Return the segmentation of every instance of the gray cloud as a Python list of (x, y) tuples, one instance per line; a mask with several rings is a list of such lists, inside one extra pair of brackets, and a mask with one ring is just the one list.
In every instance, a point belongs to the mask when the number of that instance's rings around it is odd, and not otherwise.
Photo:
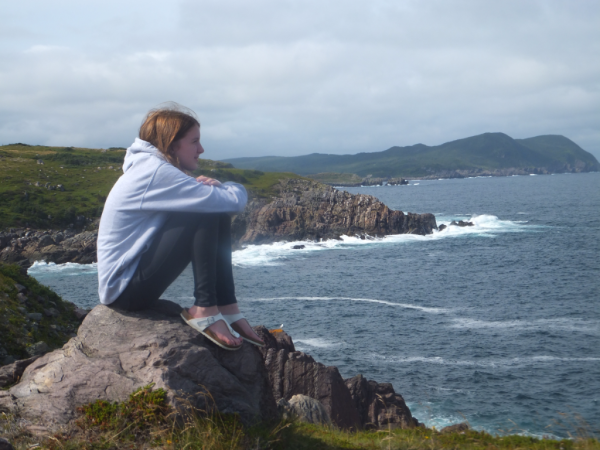
[(488, 131), (502, 131), (517, 138), (546, 134), (564, 134), (600, 158), (600, 38), (600, 4), (594, 1), (414, 1), (335, 1), (247, 0), (158, 2), (154, 1), (28, 1), (8, 6), (0, 21), (0, 143), (19, 142), (96, 147), (129, 145), (146, 110), (170, 99), (196, 110), (202, 122), (202, 137), (208, 156), (217, 159), (237, 156), (292, 155), (314, 152), (343, 153), (383, 150), (393, 145), (436, 144)]

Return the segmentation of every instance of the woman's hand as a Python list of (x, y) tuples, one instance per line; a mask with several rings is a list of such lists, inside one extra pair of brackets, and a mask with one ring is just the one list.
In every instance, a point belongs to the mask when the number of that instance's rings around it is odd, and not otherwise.
[(222, 185), (221, 184), (218, 180), (214, 179), (202, 175), (198, 177), (197, 176), (196, 181), (201, 182), (206, 185), (219, 187)]

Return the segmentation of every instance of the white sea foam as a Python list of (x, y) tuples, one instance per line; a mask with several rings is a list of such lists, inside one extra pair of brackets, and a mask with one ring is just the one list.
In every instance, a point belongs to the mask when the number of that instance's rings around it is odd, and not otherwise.
[(305, 349), (314, 348), (326, 348), (339, 347), (344, 344), (341, 342), (333, 342), (320, 338), (297, 338), (299, 339), (294, 339), (294, 343), (297, 350), (301, 351)]
[(33, 276), (54, 275), (75, 276), (89, 274), (97, 274), (97, 263), (85, 264), (81, 264), (68, 262), (63, 264), (57, 264), (53, 262), (47, 263), (44, 261), (36, 261), (28, 270), (28, 274)]
[[(323, 242), (306, 241), (280, 242), (270, 244), (258, 245), (250, 245), (243, 249), (233, 252), (233, 264), (240, 267), (261, 266), (275, 266), (283, 264), (286, 260), (305, 256), (310, 253), (331, 250), (336, 250), (369, 246), (387, 245), (393, 243), (412, 242), (422, 240), (432, 239), (432, 235), (426, 236), (407, 234), (401, 235), (393, 235), (380, 238), (373, 238), (361, 239), (357, 237), (349, 236), (342, 236), (340, 240), (331, 239)], [(293, 249), (293, 246), (304, 245), (303, 249)]]
[(384, 300), (360, 298), (340, 297), (273, 297), (269, 298), (245, 298), (244, 301), (260, 301), (264, 302), (279, 301), (339, 301), (362, 302), (383, 304), (396, 307), (419, 310), (424, 312), (436, 314), (447, 313), (449, 310), (445, 308), (427, 307), (412, 304), (398, 303)]
[(388, 364), (411, 364), (418, 363), (457, 366), (477, 367), (482, 368), (503, 368), (508, 367), (512, 368), (525, 366), (562, 363), (585, 362), (595, 363), (600, 362), (600, 357), (559, 357), (544, 355), (509, 358), (483, 358), (480, 360), (465, 360), (451, 359), (435, 356), (388, 357), (382, 356), (378, 354), (372, 354), (369, 358), (374, 360)]
[[(441, 232), (435, 231), (430, 235), (424, 236), (409, 234), (390, 235), (380, 238), (361, 239), (357, 237), (342, 236), (340, 240), (329, 240), (322, 242), (304, 241), (284, 242), (262, 245), (251, 245), (241, 250), (235, 251), (233, 255), (233, 263), (239, 267), (262, 266), (274, 266), (284, 264), (287, 259), (303, 257), (310, 253), (322, 251), (370, 247), (382, 245), (398, 244), (418, 242), (425, 242), (452, 237), (472, 235), (482, 237), (493, 238), (499, 233), (534, 231), (541, 227), (525, 225), (523, 221), (518, 221), (501, 220), (493, 215), (481, 215), (458, 214), (450, 216), (438, 216), (438, 226), (444, 224), (448, 227)], [(475, 225), (466, 227), (448, 226), (452, 220), (471, 221)], [(292, 249), (298, 245), (303, 245), (304, 249)]]
[[(439, 232), (434, 232), (434, 235), (453, 237), (459, 236), (474, 235), (482, 237), (494, 237), (500, 233), (513, 233), (539, 231), (540, 226), (524, 225), (528, 221), (520, 221), (500, 220), (497, 216), (484, 214), (482, 215), (474, 215), (470, 217), (464, 215), (446, 216), (438, 218), (438, 226), (445, 224), (447, 228)], [(473, 223), (473, 226), (468, 226), (462, 227), (449, 225), (452, 220), (461, 220)]]
[(453, 328), (475, 330), (491, 330), (528, 331), (558, 331), (579, 332), (596, 334), (600, 333), (600, 321), (574, 318), (558, 318), (546, 319), (524, 320), (489, 321), (466, 318), (452, 318), (453, 324), (449, 326)]

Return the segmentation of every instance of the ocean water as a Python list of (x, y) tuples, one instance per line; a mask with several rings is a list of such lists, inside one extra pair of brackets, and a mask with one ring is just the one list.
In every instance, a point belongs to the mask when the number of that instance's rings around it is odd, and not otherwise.
[[(496, 434), (521, 433), (537, 436), (567, 436), (578, 424), (597, 431), (600, 427), (600, 173), (585, 174), (412, 181), (409, 186), (350, 188), (349, 192), (372, 194), (392, 208), (405, 211), (435, 213), (438, 225), (453, 220), (471, 220), (474, 227), (451, 227), (429, 236), (404, 235), (368, 240), (354, 238), (318, 243), (306, 242), (303, 250), (291, 250), (292, 243), (252, 246), (234, 253), (236, 287), (240, 306), (252, 323), (283, 328), (292, 336), (298, 350), (306, 351), (323, 364), (337, 366), (345, 378), (360, 373), (379, 382), (390, 382), (404, 398), (415, 416), (427, 425), (439, 427), (467, 420), (473, 427)], [(88, 309), (97, 303), (96, 265), (36, 263), (28, 272), (69, 300)], [(191, 306), (192, 279), (189, 267), (163, 297)]]

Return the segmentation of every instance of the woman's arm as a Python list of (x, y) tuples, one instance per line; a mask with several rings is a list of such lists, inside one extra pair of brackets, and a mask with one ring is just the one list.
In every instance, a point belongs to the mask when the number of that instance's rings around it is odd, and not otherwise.
[(141, 197), (139, 209), (153, 211), (178, 211), (201, 212), (231, 212), (236, 213), (244, 210), (247, 200), (247, 193), (244, 187), (240, 184), (229, 182), (223, 184), (213, 179), (206, 177), (192, 178), (170, 164), (162, 164), (147, 183), (146, 188)]

